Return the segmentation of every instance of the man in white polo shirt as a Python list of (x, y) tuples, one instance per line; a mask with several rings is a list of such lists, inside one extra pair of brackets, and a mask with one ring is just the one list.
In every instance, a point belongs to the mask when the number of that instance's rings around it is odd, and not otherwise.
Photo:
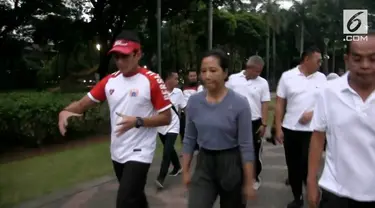
[(327, 140), (327, 145), (324, 169), (318, 184), (322, 189), (322, 194), (319, 208), (371, 208), (375, 207), (375, 90), (375, 33), (369, 32), (367, 41), (357, 41), (348, 43), (347, 52), (345, 56), (345, 62), (349, 72), (341, 77), (329, 82), (327, 87), (318, 96), (313, 118), (312, 127), (314, 131), (311, 140), (309, 158), (308, 185), (308, 196), (311, 207), (317, 207), (320, 194), (318, 188), (317, 178), (321, 163), (320, 162), (325, 139)]
[(177, 88), (179, 80), (178, 72), (167, 72), (163, 78), (165, 80), (165, 84), (169, 94), (172, 105), (172, 119), (171, 123), (167, 126), (158, 127), (159, 136), (164, 146), (163, 156), (162, 160), (159, 174), (155, 182), (158, 188), (164, 188), (163, 184), (168, 172), (171, 161), (173, 165), (173, 169), (170, 174), (172, 176), (176, 176), (182, 172), (181, 167), (178, 156), (175, 150), (174, 146), (180, 130), (180, 122), (179, 117), (181, 110), (185, 108), (187, 104), (181, 89)]
[(265, 133), (267, 125), (268, 113), (268, 107), (270, 99), (270, 94), (268, 82), (264, 78), (260, 77), (262, 71), (264, 66), (264, 60), (259, 56), (256, 55), (249, 58), (246, 64), (246, 69), (238, 73), (231, 75), (228, 80), (226, 84), (227, 87), (232, 89), (236, 92), (246, 97), (250, 105), (251, 109), (252, 121), (253, 133), (255, 156), (256, 161), (255, 166), (256, 173), (255, 176), (254, 189), (258, 190), (261, 184), (261, 180), (259, 176), (261, 172), (262, 168), (261, 154), (262, 150), (262, 138)]
[(141, 57), (141, 48), (139, 39), (135, 32), (129, 31), (123, 31), (117, 38), (112, 48), (108, 53), (113, 54), (118, 71), (105, 77), (85, 96), (81, 100), (74, 102), (61, 111), (59, 115), (59, 128), (62, 135), (65, 135), (68, 118), (74, 116), (78, 116), (88, 109), (96, 104), (107, 100), (109, 106), (111, 122), (111, 156), (115, 173), (120, 184), (118, 189), (116, 206), (117, 208), (134, 207), (144, 208), (148, 207), (146, 196), (144, 190), (146, 182), (148, 171), (153, 158), (156, 146), (157, 126), (161, 126), (168, 125), (171, 120), (171, 104), (169, 98), (169, 94), (163, 81), (159, 75), (146, 69), (139, 67), (138, 62)]
[(310, 48), (302, 54), (300, 65), (283, 73), (278, 83), (277, 91), (275, 115), (276, 137), (277, 141), (284, 144), (285, 156), (288, 169), (288, 178), (294, 196), (294, 200), (288, 204), (287, 208), (299, 208), (303, 206), (302, 189), (303, 183), (306, 183), (307, 173), (308, 151), (312, 129), (310, 125), (317, 95), (320, 89), (325, 87), (327, 81), (326, 76), (318, 71), (322, 60), (321, 54), (318, 48)]

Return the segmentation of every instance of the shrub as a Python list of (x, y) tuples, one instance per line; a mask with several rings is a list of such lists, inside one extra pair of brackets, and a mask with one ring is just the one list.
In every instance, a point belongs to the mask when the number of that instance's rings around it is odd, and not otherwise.
[(58, 126), (58, 113), (71, 102), (82, 97), (84, 93), (67, 94), (46, 92), (14, 92), (10, 93), (0, 93), (0, 147), (19, 146), (39, 146), (48, 143), (52, 143), (79, 136), (86, 134), (94, 134), (100, 132), (108, 132), (109, 128), (109, 118), (107, 105), (100, 105), (90, 110), (81, 118), (72, 118), (69, 125), (67, 136), (63, 138), (59, 133)]

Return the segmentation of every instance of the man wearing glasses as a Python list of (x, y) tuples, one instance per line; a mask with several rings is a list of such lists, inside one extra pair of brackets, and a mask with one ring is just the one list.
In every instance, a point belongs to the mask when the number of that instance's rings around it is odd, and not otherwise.
[(261, 180), (259, 176), (262, 169), (261, 153), (262, 151), (262, 142), (261, 138), (264, 136), (266, 129), (267, 125), (268, 111), (268, 107), (270, 99), (270, 92), (268, 82), (264, 78), (260, 77), (262, 71), (264, 66), (264, 61), (260, 56), (254, 55), (249, 58), (246, 64), (246, 69), (238, 73), (234, 74), (230, 76), (226, 86), (231, 89), (247, 98), (251, 108), (252, 121), (253, 133), (255, 156), (255, 168), (256, 172), (255, 176), (254, 189), (258, 190), (261, 184)]

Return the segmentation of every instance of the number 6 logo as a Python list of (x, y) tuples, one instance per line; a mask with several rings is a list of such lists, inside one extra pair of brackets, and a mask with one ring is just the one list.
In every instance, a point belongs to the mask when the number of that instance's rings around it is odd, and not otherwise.
[[(348, 21), (346, 26), (347, 26), (348, 31), (353, 32), (357, 31), (360, 27), (362, 23), (360, 19), (357, 18), (357, 17), (365, 12), (361, 11), (359, 12), (358, 12), (351, 17)], [(352, 27), (353, 25), (354, 23), (354, 27)]]
[(358, 34), (367, 34), (368, 30), (368, 11), (366, 10), (361, 10), (350, 9), (346, 10), (343, 10), (343, 34), (351, 35)]

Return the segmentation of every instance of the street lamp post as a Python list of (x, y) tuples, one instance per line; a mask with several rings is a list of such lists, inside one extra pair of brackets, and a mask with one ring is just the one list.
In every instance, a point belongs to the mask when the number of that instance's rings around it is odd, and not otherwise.
[[(99, 58), (100, 61), (100, 57), (101, 45), (100, 44), (96, 44), (96, 46), (95, 46), (97, 50), (99, 53), (98, 52)], [(99, 82), (100, 78), (99, 72), (98, 74), (97, 71), (94, 75), (95, 77), (95, 81), (98, 82)], [(100, 62), (99, 63), (100, 65)]]
[(214, 0), (209, 0), (208, 9), (208, 50), (211, 50), (212, 49), (213, 33), (213, 6), (212, 1)]
[(323, 70), (326, 75), (328, 74), (328, 56), (327, 51), (329, 40), (330, 42), (329, 38), (324, 38), (325, 49), (324, 52), (324, 66)]
[(161, 0), (157, 0), (157, 69), (160, 76), (161, 76), (162, 73), (161, 64), (162, 59), (161, 61), (162, 56), (161, 53), (162, 53), (161, 48), (162, 47), (161, 42)]

